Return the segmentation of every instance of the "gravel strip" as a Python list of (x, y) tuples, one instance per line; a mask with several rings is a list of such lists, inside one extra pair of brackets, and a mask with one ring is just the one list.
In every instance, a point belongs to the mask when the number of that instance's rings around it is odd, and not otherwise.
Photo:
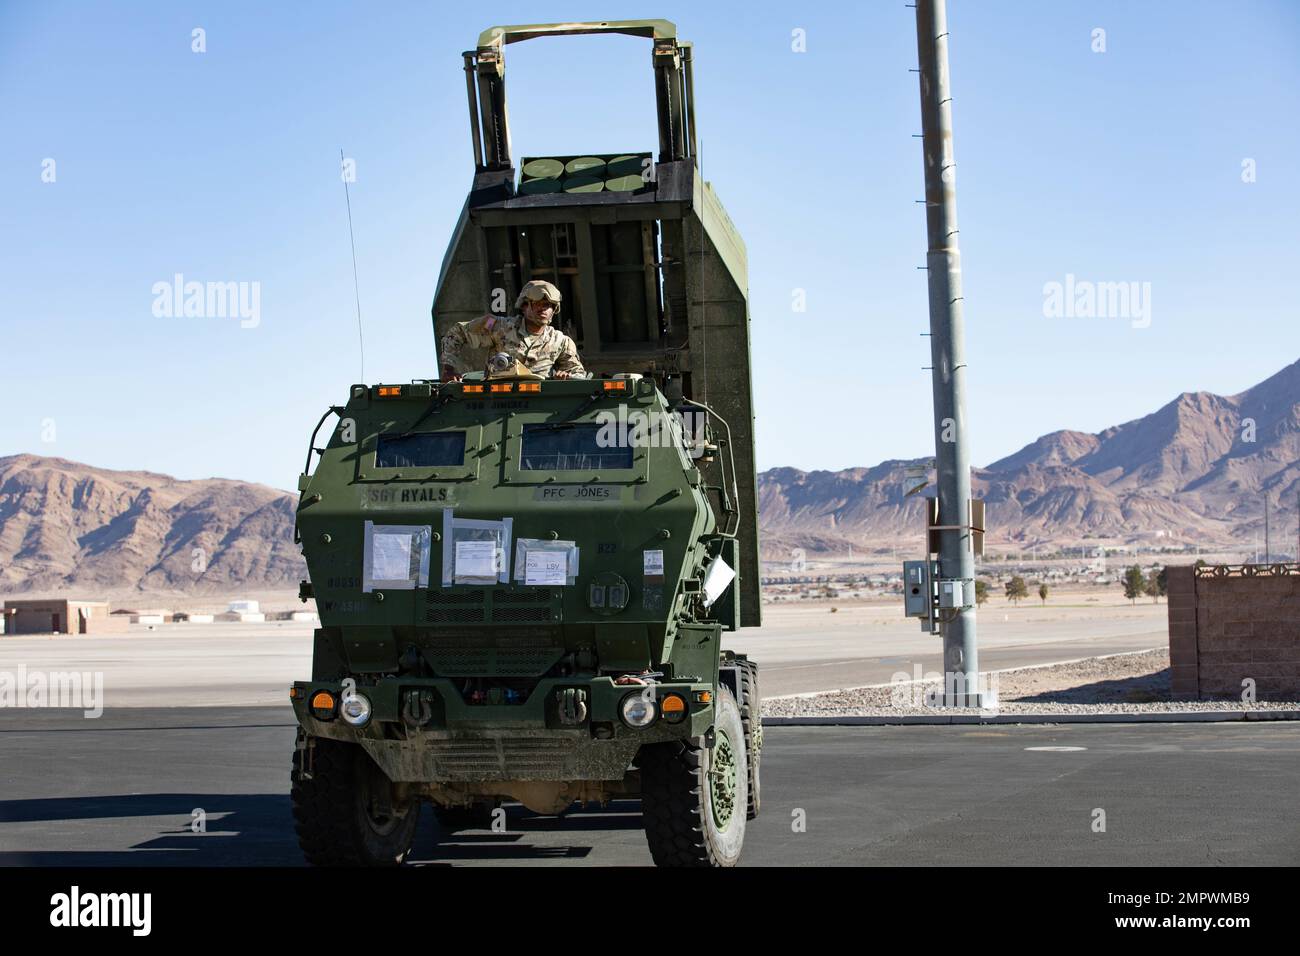
[(945, 708), (925, 705), (926, 699), (942, 695), (941, 680), (911, 681), (812, 694), (763, 699), (764, 717), (867, 716), (975, 716), (995, 714), (1078, 714), (1134, 714), (1300, 710), (1300, 701), (1209, 701), (1174, 699), (1171, 694), (1168, 650), (1162, 649), (1097, 657), (1065, 663), (989, 672), (988, 678), (999, 696), (997, 708)]

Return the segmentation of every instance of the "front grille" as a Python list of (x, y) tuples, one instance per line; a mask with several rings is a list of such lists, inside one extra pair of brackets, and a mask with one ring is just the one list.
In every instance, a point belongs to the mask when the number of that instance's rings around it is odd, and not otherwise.
[(565, 763), (578, 745), (574, 737), (503, 737), (484, 739), (454, 739), (438, 742), (434, 751), (434, 758), (443, 774), (453, 780), (503, 779), (548, 779)]
[(485, 591), (481, 589), (470, 590), (438, 589), (431, 589), (426, 593), (425, 624), (443, 624), (454, 623), (467, 624), (482, 623), (486, 621)]
[(552, 613), (549, 607), (543, 606), (539, 607), (503, 607), (494, 608), (492, 612), (492, 622), (547, 622), (551, 620)]
[(549, 604), (553, 596), (551, 590), (546, 588), (532, 588), (527, 590), (513, 591), (505, 589), (494, 589), (493, 594), (493, 604)]
[(426, 593), (423, 622), (430, 625), (461, 624), (536, 624), (558, 622), (562, 619), (563, 591), (551, 588), (510, 588), (501, 587), (489, 589), (430, 588)]
[(425, 617), (426, 623), (481, 623), (483, 619), (483, 608), (453, 608), (449, 609), (427, 608)]
[(430, 589), (427, 594), (427, 603), (432, 605), (463, 604), (483, 604), (486, 593), (481, 589), (463, 591)]
[(425, 650), (425, 656), (429, 664), (439, 676), (450, 677), (532, 677), (544, 675), (563, 655), (566, 649), (546, 636), (491, 636), (485, 632), (482, 637), (441, 638)]

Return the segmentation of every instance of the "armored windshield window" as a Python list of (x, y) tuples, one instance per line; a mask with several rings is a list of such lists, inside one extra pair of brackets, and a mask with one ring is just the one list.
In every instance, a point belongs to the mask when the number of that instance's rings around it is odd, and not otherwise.
[(522, 434), (521, 470), (578, 471), (613, 469), (631, 469), (633, 465), (633, 450), (630, 442), (611, 446), (601, 441), (602, 435), (608, 436), (609, 431), (598, 424), (574, 424), (556, 427), (547, 425), (525, 425)]
[(376, 457), (375, 468), (385, 468), (445, 466), (460, 466), (464, 461), (466, 432), (462, 431), (454, 431), (398, 436), (379, 436)]

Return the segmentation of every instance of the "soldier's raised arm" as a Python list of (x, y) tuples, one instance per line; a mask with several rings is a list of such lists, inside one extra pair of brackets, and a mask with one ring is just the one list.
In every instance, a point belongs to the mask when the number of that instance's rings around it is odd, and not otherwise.
[(476, 319), (454, 325), (443, 338), (440, 351), (440, 361), (444, 379), (455, 381), (467, 372), (473, 370), (468, 355), (474, 350), (500, 351), (501, 345), (501, 317), (488, 313)]

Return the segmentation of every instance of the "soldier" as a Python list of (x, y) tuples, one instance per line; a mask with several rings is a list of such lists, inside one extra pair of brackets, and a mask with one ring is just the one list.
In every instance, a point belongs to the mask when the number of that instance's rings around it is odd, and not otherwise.
[(484, 356), (503, 353), (516, 360), (532, 373), (541, 377), (561, 379), (586, 375), (573, 339), (550, 324), (561, 307), (561, 293), (551, 282), (533, 279), (525, 284), (515, 303), (516, 315), (506, 318), (490, 314), (453, 326), (441, 342), (442, 380), (458, 381), (464, 373), (483, 368), (486, 363)]

